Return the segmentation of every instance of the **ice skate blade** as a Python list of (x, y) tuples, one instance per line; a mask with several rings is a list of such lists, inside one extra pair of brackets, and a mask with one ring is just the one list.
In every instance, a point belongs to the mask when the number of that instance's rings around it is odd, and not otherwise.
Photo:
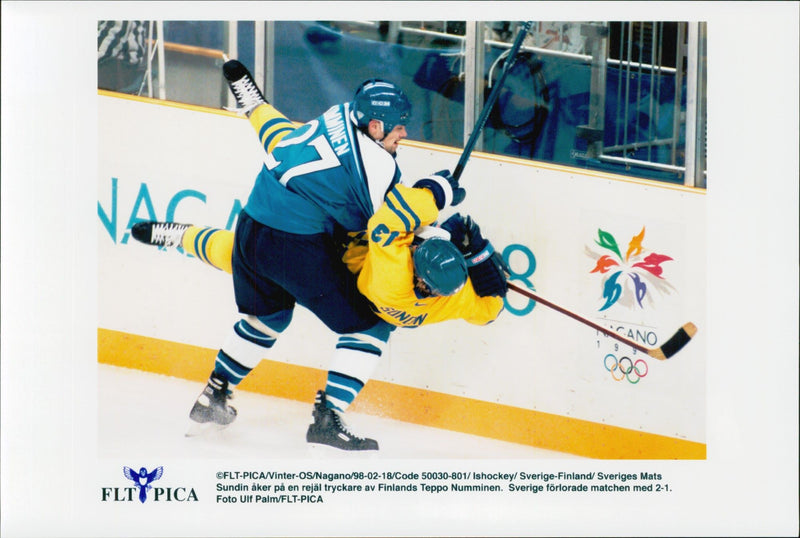
[(229, 425), (222, 425), (211, 422), (204, 423), (200, 423), (190, 420), (190, 424), (185, 434), (185, 437), (194, 437), (208, 435), (226, 429)]

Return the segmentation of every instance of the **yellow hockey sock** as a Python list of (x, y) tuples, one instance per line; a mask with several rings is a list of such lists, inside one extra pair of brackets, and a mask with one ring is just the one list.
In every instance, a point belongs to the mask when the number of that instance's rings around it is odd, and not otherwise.
[(234, 232), (222, 229), (208, 227), (192, 226), (185, 231), (181, 245), (186, 253), (193, 255), (203, 262), (228, 273), (232, 273), (232, 256), (234, 237)]
[(252, 126), (258, 134), (260, 142), (267, 152), (271, 152), (284, 136), (292, 131), (296, 128), (295, 124), (288, 119), (270, 104), (262, 104), (253, 110), (248, 118)]

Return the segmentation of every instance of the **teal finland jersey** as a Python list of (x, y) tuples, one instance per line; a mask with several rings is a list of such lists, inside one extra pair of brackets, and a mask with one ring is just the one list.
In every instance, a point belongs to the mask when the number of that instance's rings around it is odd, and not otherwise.
[(379, 145), (357, 129), (351, 120), (349, 103), (333, 106), (322, 115), (286, 135), (271, 153), (267, 155), (244, 209), (254, 219), (272, 228), (297, 234), (332, 233), (337, 222), (345, 231), (365, 230), (369, 219), (381, 205), (386, 194), (399, 180), (400, 172), (393, 157)]

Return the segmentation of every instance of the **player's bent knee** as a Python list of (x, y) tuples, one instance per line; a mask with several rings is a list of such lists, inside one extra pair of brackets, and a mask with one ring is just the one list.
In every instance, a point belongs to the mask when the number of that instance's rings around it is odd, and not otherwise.
[(255, 316), (249, 315), (245, 318), (252, 325), (263, 332), (276, 336), (285, 330), (289, 325), (292, 319), (293, 313), (293, 309), (289, 309), (262, 316)]
[(365, 334), (377, 339), (383, 342), (388, 342), (391, 333), (396, 327), (383, 320), (379, 320), (374, 326), (362, 332)]
[(376, 356), (382, 355), (394, 326), (382, 321), (370, 328), (364, 331), (341, 334), (336, 346), (337, 350), (349, 350)]

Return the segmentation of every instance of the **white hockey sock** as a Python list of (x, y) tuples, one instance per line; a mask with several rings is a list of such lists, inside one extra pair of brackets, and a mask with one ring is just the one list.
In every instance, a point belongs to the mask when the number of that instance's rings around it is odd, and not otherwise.
[(271, 329), (253, 317), (248, 316), (235, 324), (217, 355), (215, 366), (215, 371), (225, 376), (231, 385), (238, 385), (255, 366), (264, 358), (266, 351), (274, 345), (280, 333)]
[(340, 344), (335, 351), (329, 369), (325, 391), (329, 405), (340, 411), (344, 412), (354, 400), (371, 376), (378, 364), (382, 347), (368, 346), (363, 349), (356, 349), (349, 344), (341, 345), (341, 338)]

